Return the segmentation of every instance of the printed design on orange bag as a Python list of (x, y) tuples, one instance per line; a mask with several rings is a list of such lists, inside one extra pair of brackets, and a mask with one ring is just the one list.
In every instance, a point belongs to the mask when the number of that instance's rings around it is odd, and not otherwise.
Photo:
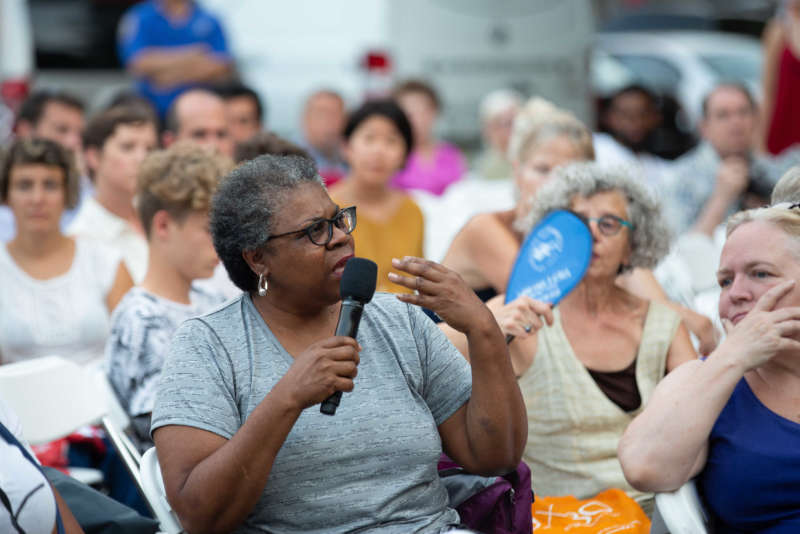
[(570, 531), (574, 534), (585, 532), (595, 534), (647, 534), (650, 529), (650, 521), (636, 502), (619, 489), (609, 489), (589, 499), (580, 500), (572, 496), (554, 497), (537, 497), (532, 507), (533, 525), (533, 532), (537, 534), (565, 533)]

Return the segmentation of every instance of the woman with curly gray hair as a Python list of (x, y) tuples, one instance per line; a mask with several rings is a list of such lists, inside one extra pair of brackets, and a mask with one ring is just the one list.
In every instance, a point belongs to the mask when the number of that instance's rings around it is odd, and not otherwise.
[(622, 488), (648, 509), (651, 496), (637, 492), (626, 482), (616, 455), (617, 444), (628, 423), (641, 411), (665, 373), (696, 357), (680, 315), (661, 302), (644, 300), (617, 285), (617, 275), (634, 267), (652, 268), (668, 251), (668, 233), (657, 203), (642, 186), (622, 170), (610, 170), (594, 163), (581, 163), (562, 168), (539, 191), (531, 213), (526, 222), (528, 228), (555, 209), (570, 209), (588, 223), (594, 241), (590, 265), (582, 281), (552, 311), (548, 304), (522, 297), (495, 312), (502, 329), (519, 337), (509, 348), (528, 413), (528, 439), (524, 456), (534, 473), (537, 491), (544, 495), (572, 494), (584, 499), (608, 488)]

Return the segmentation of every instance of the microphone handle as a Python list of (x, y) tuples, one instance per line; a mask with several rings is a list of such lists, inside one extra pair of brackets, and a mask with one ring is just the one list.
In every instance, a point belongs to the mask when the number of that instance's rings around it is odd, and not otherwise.
[[(342, 303), (339, 317), (335, 333), (336, 336), (346, 336), (356, 338), (358, 328), (363, 310), (363, 303), (350, 298), (346, 298)], [(342, 391), (337, 391), (323, 401), (320, 407), (320, 413), (328, 415), (335, 415), (336, 411), (341, 399)]]

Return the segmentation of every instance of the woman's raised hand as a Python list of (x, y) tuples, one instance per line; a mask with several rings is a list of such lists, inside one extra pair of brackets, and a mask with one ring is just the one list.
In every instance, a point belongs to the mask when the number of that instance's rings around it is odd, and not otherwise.
[(471, 288), (468, 287), (459, 274), (439, 264), (422, 258), (407, 256), (401, 259), (392, 259), (393, 268), (411, 275), (407, 276), (389, 272), (389, 278), (392, 282), (416, 291), (416, 294), (398, 294), (397, 298), (405, 302), (427, 308), (437, 313), (445, 322), (458, 331), (466, 333), (474, 326), (479, 325), (483, 321), (493, 321), (489, 312)]
[(794, 287), (795, 282), (790, 280), (773, 287), (763, 294), (743, 319), (734, 326), (727, 318), (722, 320), (727, 336), (722, 345), (729, 347), (730, 353), (735, 355), (746, 371), (759, 367), (780, 352), (789, 351), (800, 351), (800, 341), (796, 340), (800, 332), (800, 307), (788, 307), (775, 309), (776, 303)]
[(527, 296), (522, 296), (507, 304), (504, 303), (505, 295), (499, 295), (489, 300), (486, 304), (495, 317), (504, 335), (522, 339), (534, 334), (546, 324), (551, 326), (554, 320), (551, 304), (533, 299)]
[(320, 403), (337, 391), (349, 392), (353, 390), (353, 381), (357, 374), (357, 369), (361, 347), (353, 338), (345, 336), (334, 336), (315, 342), (294, 359), (294, 363), (281, 381), (287, 380), (289, 394), (298, 408), (303, 409)]

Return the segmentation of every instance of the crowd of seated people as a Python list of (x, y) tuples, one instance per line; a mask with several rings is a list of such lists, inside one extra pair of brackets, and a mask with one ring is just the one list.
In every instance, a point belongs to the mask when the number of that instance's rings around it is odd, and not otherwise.
[[(443, 451), (469, 472), (494, 476), (525, 462), (532, 469), (535, 494), (587, 498), (618, 487), (651, 515), (653, 492), (671, 491), (694, 477), (720, 531), (794, 532), (800, 519), (800, 480), (798, 438), (800, 307), (795, 296), (800, 188), (797, 167), (777, 178), (800, 160), (792, 147), (775, 158), (755, 150), (757, 103), (743, 86), (723, 82), (705, 100), (698, 147), (673, 162), (646, 156), (644, 136), (657, 120), (650, 91), (633, 85), (615, 95), (607, 117), (612, 135), (596, 135), (575, 116), (538, 97), (526, 102), (505, 88), (488, 95), (481, 112), (488, 150), (469, 171), (460, 150), (432, 134), (442, 101), (430, 83), (407, 79), (388, 96), (352, 106), (333, 89), (319, 89), (307, 99), (297, 145), (267, 130), (259, 95), (239, 84), (190, 89), (173, 98), (162, 124), (147, 103), (124, 96), (85, 119), (81, 101), (60, 93), (36, 92), (18, 119), (17, 137), (4, 146), (0, 168), (0, 237), (0, 365), (56, 353), (84, 364), (102, 362), (141, 448), (156, 446), (169, 502), (188, 531), (318, 532), (364, 530), (442, 532), (462, 526), (435, 468)], [(592, 260), (582, 280), (557, 306), (525, 297), (506, 303), (503, 293), (525, 237), (547, 213), (568, 209), (584, 218), (593, 239)], [(334, 335), (340, 307), (339, 283), (347, 260), (355, 255), (377, 263), (377, 292), (366, 308), (356, 340)], [(717, 275), (718, 309), (701, 309), (674, 284), (676, 264), (701, 278)], [(464, 222), (434, 263), (424, 240), (439, 216)], [(73, 529), (68, 506), (45, 492), (46, 523), (51, 526), (56, 507)], [(335, 418), (319, 413), (318, 404), (336, 391), (346, 392)], [(745, 486), (760, 494), (747, 506), (731, 506), (734, 489)], [(507, 188), (503, 203), (481, 202), (480, 192)], [(449, 198), (472, 190), (478, 199), (461, 207)]]

